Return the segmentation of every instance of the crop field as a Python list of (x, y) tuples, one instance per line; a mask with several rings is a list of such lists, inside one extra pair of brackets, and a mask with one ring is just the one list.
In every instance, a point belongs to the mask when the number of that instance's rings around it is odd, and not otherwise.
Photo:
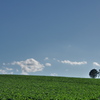
[(0, 75), (0, 100), (100, 100), (100, 79), (95, 79), (77, 78), (59, 77), (47, 76), (37, 76), (19, 75)]

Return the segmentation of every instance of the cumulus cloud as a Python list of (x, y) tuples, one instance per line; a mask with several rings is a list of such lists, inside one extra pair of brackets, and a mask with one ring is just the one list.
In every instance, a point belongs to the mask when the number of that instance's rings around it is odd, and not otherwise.
[(46, 63), (45, 66), (51, 66), (51, 64), (50, 63)]
[(22, 74), (28, 74), (29, 72), (33, 72), (42, 71), (44, 67), (44, 65), (39, 63), (39, 62), (32, 58), (31, 58), (29, 59), (28, 59), (24, 61), (15, 61), (10, 64), (13, 65), (19, 65), (20, 66), (22, 70)]
[(68, 60), (65, 60), (60, 62), (63, 63), (73, 65), (80, 65), (87, 64), (87, 62), (85, 61), (79, 62), (75, 62), (77, 61), (73, 62)]
[(54, 73), (49, 74), (52, 76), (58, 76), (58, 74)]
[(98, 66), (100, 67), (100, 64), (96, 62), (93, 62), (93, 65)]

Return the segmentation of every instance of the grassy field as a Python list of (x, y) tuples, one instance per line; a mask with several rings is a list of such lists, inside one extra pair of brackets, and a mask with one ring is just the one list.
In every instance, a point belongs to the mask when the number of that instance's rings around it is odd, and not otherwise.
[(100, 100), (100, 79), (95, 79), (77, 78), (59, 77), (43, 76), (33, 76), (15, 75), (0, 75), (0, 100)]

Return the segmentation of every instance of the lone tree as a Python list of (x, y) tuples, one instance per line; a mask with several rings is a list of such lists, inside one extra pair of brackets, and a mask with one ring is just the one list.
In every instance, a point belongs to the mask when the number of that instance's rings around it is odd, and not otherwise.
[(92, 78), (96, 78), (97, 77), (97, 73), (98, 75), (99, 73), (96, 69), (92, 69), (89, 73), (89, 76)]

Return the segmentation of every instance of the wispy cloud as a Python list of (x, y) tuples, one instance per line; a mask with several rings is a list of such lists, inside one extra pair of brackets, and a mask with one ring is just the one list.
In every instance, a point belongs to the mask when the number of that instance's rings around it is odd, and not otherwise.
[(9, 63), (3, 63), (3, 66), (10, 65), (12, 64)]
[(100, 64), (96, 62), (93, 62), (93, 65), (98, 66), (100, 67)]
[(7, 64), (3, 63), (4, 66)]
[(19, 72), (18, 68), (17, 70), (16, 68), (16, 72)]
[(44, 65), (39, 63), (39, 62), (32, 58), (31, 58), (29, 59), (28, 59), (24, 61), (15, 61), (10, 64), (13, 65), (19, 65), (20, 66), (22, 70), (22, 74), (28, 74), (29, 72), (33, 72), (42, 71), (44, 67)]
[(56, 58), (53, 58), (53, 60), (56, 60)]
[(14, 69), (11, 68), (7, 68), (6, 66), (6, 70), (10, 71)]
[(26, 72), (22, 70), (22, 73), (21, 74), (25, 75), (29, 75), (28, 72)]
[(46, 63), (45, 66), (51, 66), (51, 63)]
[(44, 60), (49, 60), (48, 56), (47, 58), (46, 56)]
[(52, 59), (55, 61), (59, 62), (61, 61), (55, 58)]
[(0, 74), (7, 74), (6, 70), (0, 69)]
[(58, 74), (56, 73), (52, 73), (49, 75), (54, 76), (58, 76)]
[(0, 74), (13, 74), (13, 72), (9, 72), (13, 69), (7, 68), (5, 69), (0, 69)]
[(53, 60), (59, 62), (60, 63), (73, 65), (80, 65), (87, 64), (87, 61), (82, 61), (80, 62), (67, 60), (59, 60), (55, 58), (53, 58)]
[(74, 62), (67, 60), (63, 60), (65, 61), (59, 61), (62, 63), (73, 65), (80, 65), (87, 64), (87, 62), (86, 61), (78, 62), (74, 61)]

